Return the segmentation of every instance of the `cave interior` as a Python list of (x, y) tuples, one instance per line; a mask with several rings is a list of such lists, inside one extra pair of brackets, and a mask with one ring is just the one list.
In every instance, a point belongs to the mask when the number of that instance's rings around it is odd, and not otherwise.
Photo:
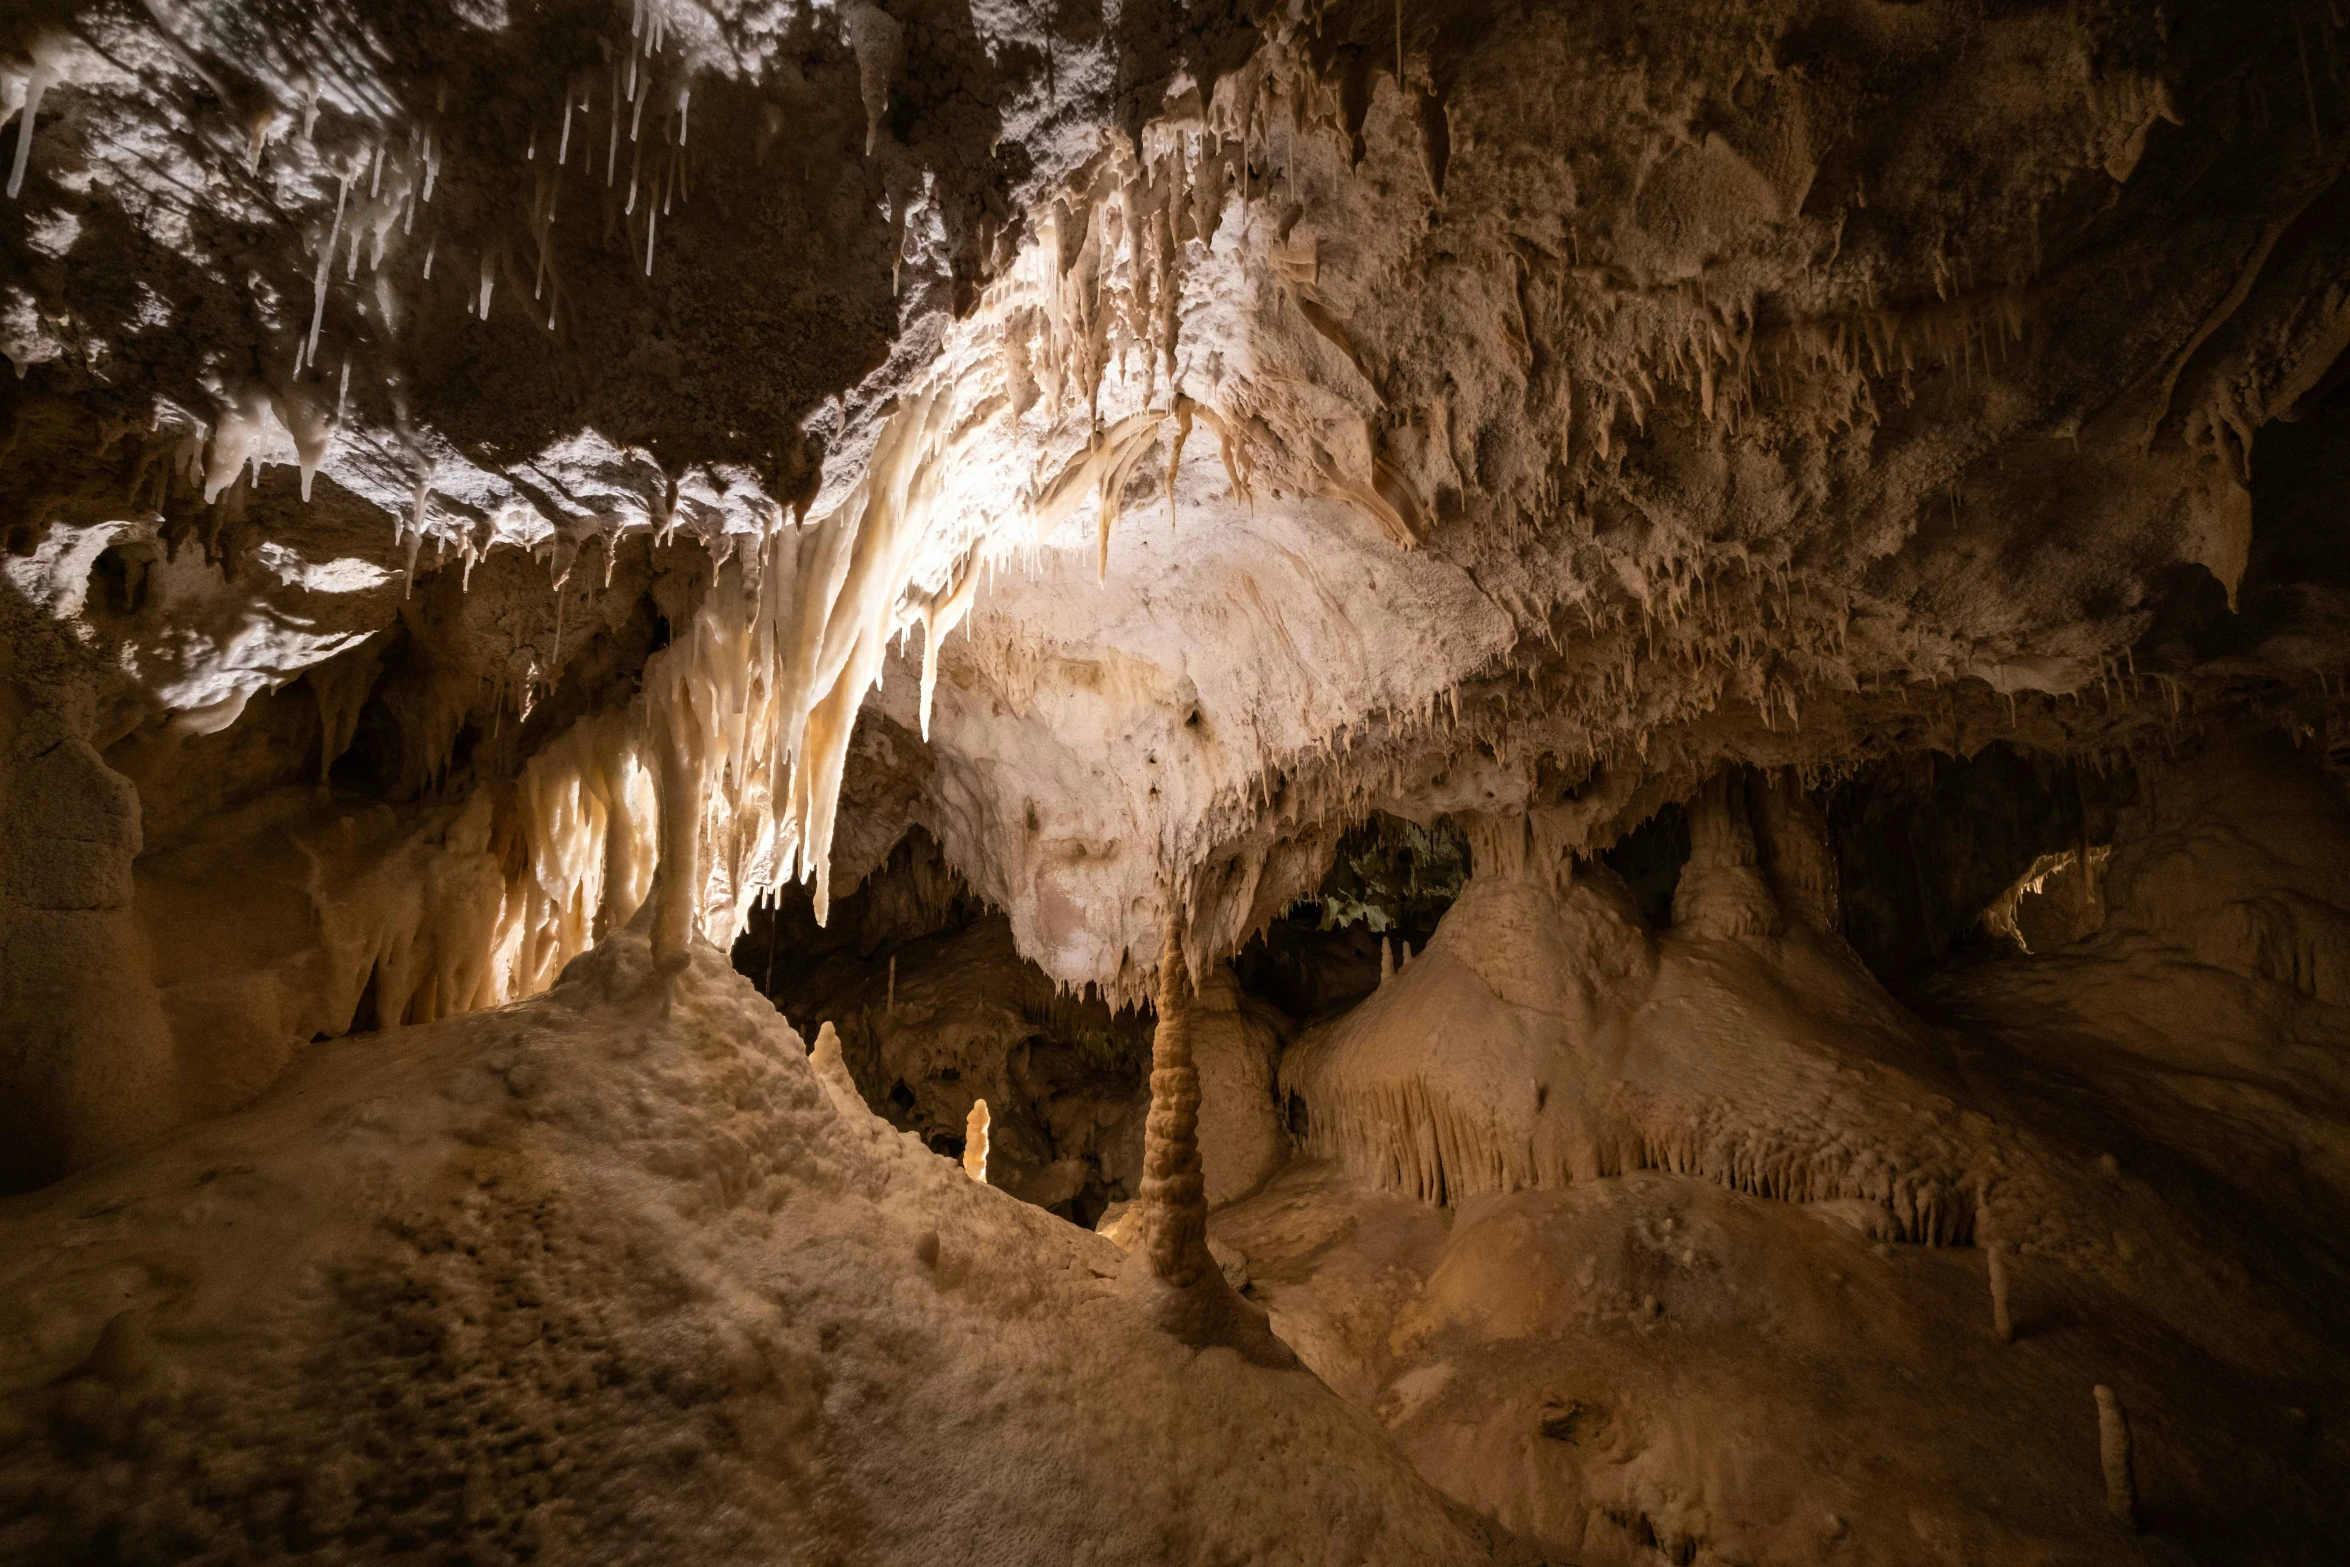
[(1587, 0), (1144, 0), (1113, 7), (872, 0), (19, 0), (0, 20), (0, 1000), (0, 1562), (1843, 1564), (2340, 1564), (2350, 1552), (2350, 295), (2350, 18), (2330, 0)]

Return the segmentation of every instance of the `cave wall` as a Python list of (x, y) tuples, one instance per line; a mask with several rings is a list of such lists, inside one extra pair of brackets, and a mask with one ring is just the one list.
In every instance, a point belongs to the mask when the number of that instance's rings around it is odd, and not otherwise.
[(134, 865), (142, 846), (140, 800), (131, 782), (109, 769), (89, 742), (49, 713), (18, 708), (0, 721), (0, 802), (0, 1015), (8, 1020), (0, 1070), (9, 1086), (0, 1116), (0, 1189), (24, 1189), (123, 1151), (181, 1114), (182, 1096), (169, 1029), (155, 995), (147, 948), (133, 903)]

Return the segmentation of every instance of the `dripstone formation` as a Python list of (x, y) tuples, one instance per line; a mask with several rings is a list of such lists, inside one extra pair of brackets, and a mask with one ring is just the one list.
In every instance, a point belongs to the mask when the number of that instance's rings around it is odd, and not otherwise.
[(2333, 1563), (2350, 1555), (2350, 794), (2350, 33), (2331, 5), (1932, 0), (1022, 6), (641, 0), (35, 0), (0, 18), (0, 804), (0, 1561), (458, 1560)]

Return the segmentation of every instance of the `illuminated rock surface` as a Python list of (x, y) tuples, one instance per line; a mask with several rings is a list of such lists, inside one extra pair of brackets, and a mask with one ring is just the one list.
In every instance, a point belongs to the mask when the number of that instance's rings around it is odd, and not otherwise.
[(1160, 1336), (1118, 1294), (1116, 1247), (997, 1191), (821, 1091), (798, 1036), (708, 948), (666, 984), (634, 934), (610, 940), (545, 997), (516, 1008), (317, 1051), (259, 1102), (126, 1163), (8, 1203), (6, 1548), (25, 1560), (395, 1552), (439, 1557), (752, 1561), (1184, 1559), (1417, 1562), (1470, 1557), (1473, 1539), (1360, 1412), (1299, 1371), (1268, 1371)]
[(364, 1555), (866, 1561), (2339, 1562), (2350, 1423), (2350, 553), (2340, 521), (2350, 481), (2350, 36), (2326, 7), (1840, 0), (1226, 7), (446, 0), (39, 0), (0, 18), (0, 816), (0, 1558), (32, 1562)]

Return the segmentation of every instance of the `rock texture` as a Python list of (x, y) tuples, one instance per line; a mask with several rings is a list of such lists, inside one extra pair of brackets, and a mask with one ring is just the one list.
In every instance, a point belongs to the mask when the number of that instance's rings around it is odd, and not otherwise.
[(318, 1050), (258, 1103), (120, 1164), (0, 1205), (7, 1236), (0, 1552), (11, 1560), (169, 1561), (387, 1552), (498, 1561), (566, 1557), (653, 1561), (1100, 1560), (1486, 1561), (1487, 1553), (1357, 1412), (1300, 1371), (1264, 1371), (1223, 1350), (1192, 1351), (1151, 1330), (1118, 1293), (1116, 1247), (992, 1189), (822, 1087), (798, 1036), (707, 946), (668, 979), (633, 932), (575, 963), (547, 996), (516, 1008)]
[[(438, 953), (419, 1015), (529, 992), (645, 893), (651, 860), (689, 858), (670, 917), (729, 936), (762, 886), (830, 875), (860, 703), (906, 733), (918, 817), (1053, 978), (1144, 999), (1168, 881), (1204, 954), (1231, 949), (1319, 879), (1338, 830), (1362, 813), (1538, 812), (1561, 843), (1598, 848), (1732, 759), (1812, 772), (1928, 745), (1966, 752), (1999, 735), (2070, 754), (2148, 742), (2183, 704), (2260, 694), (2318, 732), (2339, 730), (2340, 590), (2261, 545), (2255, 431), (2337, 422), (2332, 21), (1815, 3), (1568, 12), (1125, 13), (1080, 36), (1021, 14), (629, 9), (414, 9), (394, 24), (318, 7), (303, 27), (195, 5), (162, 17), (101, 5), (22, 18), (6, 39), (24, 178), (9, 213), (11, 389), (10, 609), (28, 699), (110, 759), (160, 821), (252, 799), (321, 771), (372, 804), (481, 793), (502, 880), (388, 920), (377, 945)], [(358, 976), (257, 1027), (247, 1084), (310, 1034), (340, 1032)], [(651, 798), (667, 789), (703, 824), (664, 851)], [(2207, 626), (2250, 592), (2270, 613), (2222, 649)]]
[[(0, 745), (0, 1358), (0, 1555), (29, 1560), (382, 1553), (823, 1560), (2045, 1560), (2339, 1560), (2350, 886), (2350, 394), (2350, 36), (2331, 7), (1859, 0), (1042, 6), (744, 0), (38, 0), (0, 17)], [(2098, 1422), (2127, 1433), (2126, 1508), (2105, 1509)], [(814, 1055), (716, 961), (722, 950), (818, 1039)]]
[[(1331, 1385), (1380, 1410), (1424, 1475), (1528, 1540), (1582, 1561), (1635, 1561), (1658, 1549), (1686, 1560), (2129, 1560), (2104, 1509), (2197, 1555), (2320, 1561), (2340, 1545), (2276, 1535), (2221, 1496), (2304, 1515), (2299, 1488), (2344, 1458), (2267, 1388), (2342, 1386), (2336, 1249), (2342, 1025), (2321, 977), (2339, 940), (2343, 793), (2304, 757), (2263, 739), (2146, 771), (2113, 848), (2105, 927), (2055, 955), (1974, 964), (1936, 981), (1940, 1034), (1919, 1027), (1843, 950), (1784, 919), (1722, 780), (1699, 795), (1671, 931), (1652, 935), (1605, 872), (1579, 867), (1567, 887), (1478, 875), (1420, 959), (1356, 1011), (1305, 1035), (1281, 1066), (1309, 1161), (1218, 1219), (1280, 1332)], [(1364, 1185), (1452, 1210), (1446, 1218), (1399, 1220)]]

